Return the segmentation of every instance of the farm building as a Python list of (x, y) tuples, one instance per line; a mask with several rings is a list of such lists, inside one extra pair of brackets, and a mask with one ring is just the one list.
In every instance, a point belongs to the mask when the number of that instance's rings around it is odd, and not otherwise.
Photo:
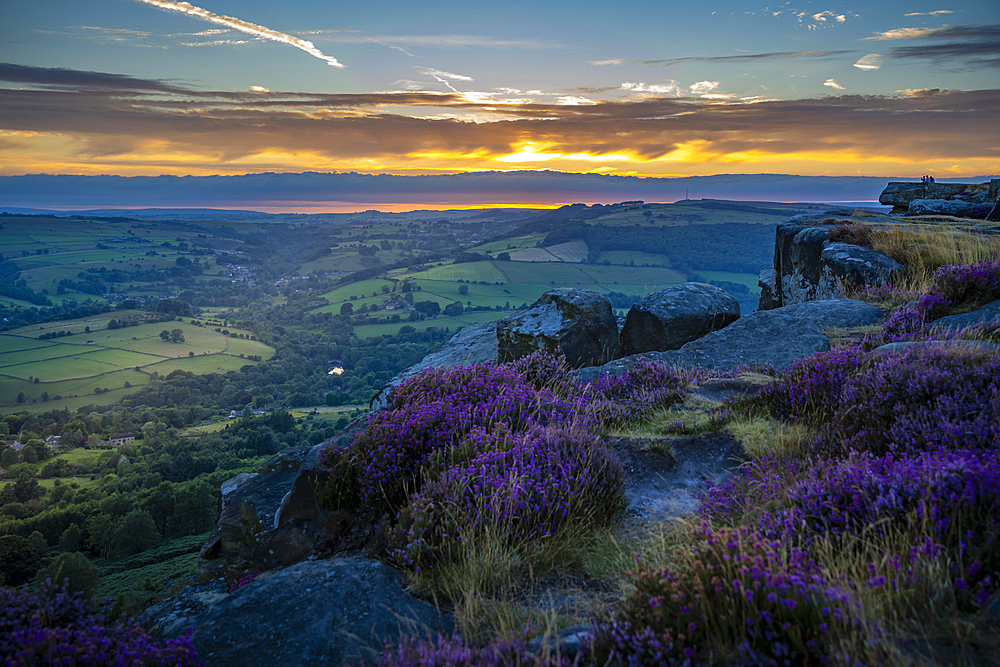
[(122, 433), (110, 435), (110, 444), (115, 447), (126, 445), (133, 444), (135, 440), (135, 436), (130, 432)]

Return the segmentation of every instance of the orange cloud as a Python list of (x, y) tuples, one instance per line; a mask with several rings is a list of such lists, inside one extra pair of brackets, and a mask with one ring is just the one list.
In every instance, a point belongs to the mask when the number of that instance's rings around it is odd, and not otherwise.
[(738, 164), (743, 171), (815, 174), (851, 173), (861, 165), (865, 173), (893, 175), (918, 169), (938, 173), (982, 174), (994, 171), (1000, 149), (982, 138), (993, 134), (1000, 91), (928, 91), (888, 96), (844, 95), (814, 99), (748, 102), (656, 97), (580, 105), (471, 99), (465, 95), (418, 92), (329, 95), (272, 91), (209, 91), (107, 74), (0, 65), (0, 79), (19, 84), (0, 95), (0, 174), (51, 172), (136, 174), (228, 174), (264, 171), (351, 170), (402, 174), (542, 168), (572, 171), (653, 175), (718, 173)]

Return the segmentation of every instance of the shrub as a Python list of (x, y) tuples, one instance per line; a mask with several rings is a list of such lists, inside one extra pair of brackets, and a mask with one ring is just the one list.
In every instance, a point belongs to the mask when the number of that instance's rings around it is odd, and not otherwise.
[(588, 413), (602, 426), (622, 426), (639, 422), (655, 410), (667, 407), (682, 400), (687, 381), (672, 372), (665, 364), (650, 362), (641, 358), (636, 364), (620, 375), (604, 375), (589, 384), (585, 389), (589, 394)]
[(794, 422), (821, 423), (831, 418), (841, 404), (840, 394), (845, 382), (859, 371), (866, 361), (866, 355), (859, 347), (845, 346), (796, 361), (785, 374), (775, 381), (765, 386), (757, 396), (746, 404), (763, 406), (771, 416)]
[(395, 515), (406, 503), (409, 494), (418, 492), (423, 484), (422, 466), (437, 451), (448, 451), (461, 444), (473, 429), (483, 429), (487, 432), (501, 424), (511, 432), (522, 432), (530, 427), (572, 422), (580, 409), (576, 404), (556, 397), (547, 389), (536, 390), (521, 374), (506, 366), (471, 366), (440, 370), (427, 370), (396, 388), (385, 408), (370, 419), (366, 430), (355, 437), (350, 449), (328, 449), (325, 460), (332, 470), (331, 483), (325, 494), (327, 505), (357, 510), (362, 518), (372, 522)]
[(6, 665), (27, 667), (42, 664), (76, 664), (96, 667), (126, 665), (186, 667), (202, 664), (190, 640), (190, 635), (161, 643), (153, 643), (133, 619), (108, 625), (108, 609), (78, 594), (70, 594), (47, 579), (37, 591), (0, 589), (0, 659)]
[(853, 449), (870, 451), (879, 454), (894, 450), (927, 450), (939, 447), (976, 448), (994, 446), (1000, 439), (1000, 355), (954, 347), (916, 345), (898, 352), (879, 355), (874, 362), (846, 381), (839, 395), (840, 402), (815, 444), (826, 451), (844, 453)]
[(466, 545), (488, 534), (505, 536), (509, 544), (551, 536), (569, 524), (606, 523), (624, 509), (624, 474), (620, 465), (595, 436), (579, 429), (549, 427), (518, 435), (509, 435), (504, 442), (498, 442), (485, 433), (477, 433), (469, 440), (484, 439), (489, 445), (478, 444), (474, 449), (482, 452), (466, 463), (454, 466), (413, 496), (389, 540), (395, 547), (391, 553), (392, 560), (414, 570), (460, 558)]
[(995, 575), (1000, 565), (1000, 462), (995, 455), (960, 450), (927, 452), (911, 455), (873, 457), (864, 455), (855, 455), (836, 465), (823, 464), (814, 466), (809, 474), (789, 486), (785, 495), (789, 508), (762, 522), (775, 534), (794, 534), (799, 540), (808, 540), (817, 535), (837, 537), (847, 534), (872, 534), (909, 530), (914, 548), (927, 536), (947, 552), (959, 600), (969, 604), (982, 604), (999, 587)]
[(612, 621), (596, 624), (594, 650), (599, 665), (694, 665), (730, 663), (749, 665), (805, 665), (831, 661), (840, 637), (854, 630), (856, 614), (846, 593), (831, 585), (820, 574), (820, 568), (803, 550), (770, 540), (746, 528), (713, 530), (704, 524), (694, 533), (689, 555), (673, 566), (639, 573), (634, 577), (635, 590), (624, 600)]
[(880, 454), (893, 450), (926, 450), (941, 446), (971, 448), (990, 446), (1000, 440), (1000, 356), (984, 351), (952, 347), (916, 345), (899, 351), (869, 355), (854, 347), (844, 347), (817, 354), (796, 363), (786, 375), (769, 385), (757, 396), (739, 403), (740, 409), (746, 411), (763, 410), (771, 416), (792, 421), (803, 421), (819, 427), (819, 436), (813, 444), (816, 448), (829, 454), (844, 454), (852, 449), (870, 451)]

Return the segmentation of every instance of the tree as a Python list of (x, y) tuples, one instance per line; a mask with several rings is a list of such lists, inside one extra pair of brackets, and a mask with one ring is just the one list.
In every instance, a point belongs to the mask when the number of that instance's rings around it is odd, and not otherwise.
[(59, 539), (59, 545), (62, 550), (66, 552), (75, 552), (79, 551), (81, 538), (81, 531), (77, 523), (72, 523), (61, 535)]
[(37, 571), (41, 563), (41, 559), (36, 549), (27, 538), (16, 535), (5, 535), (0, 537), (0, 574), (3, 578), (3, 585), (10, 587), (16, 587), (31, 580)]
[(173, 515), (175, 507), (175, 496), (174, 485), (165, 481), (160, 483), (142, 504), (142, 508), (152, 517), (160, 534), (164, 536), (168, 534), (168, 525)]
[(29, 535), (28, 540), (36, 550), (40, 559), (45, 557), (49, 550), (49, 546), (44, 535), (39, 531), (35, 530)]
[(456, 316), (461, 315), (464, 309), (460, 302), (453, 302), (445, 306), (444, 310), (444, 314), (450, 316)]
[(166, 342), (170, 341), (170, 333), (169, 331), (165, 329), (165, 330), (161, 331), (159, 335), (162, 340)]
[(112, 551), (117, 558), (124, 558), (149, 549), (156, 546), (159, 542), (160, 538), (153, 520), (149, 513), (141, 510), (131, 510), (122, 520), (114, 533)]
[(511, 260), (510, 253), (506, 252), (502, 252), (498, 254), (496, 259), (499, 261), (509, 261)]
[(349, 316), (353, 314), (353, 309), (354, 311), (353, 305), (349, 302), (345, 302), (340, 309), (340, 314), (345, 316)]
[(461, 295), (467, 295), (469, 294), (469, 290), (468, 285), (467, 285), (462, 284), (459, 288), (458, 293)]
[(80, 592), (86, 597), (92, 597), (96, 592), (101, 573), (82, 553), (76, 552), (62, 554), (56, 558), (46, 567), (38, 571), (36, 578), (39, 582), (49, 578), (55, 583), (65, 583), (68, 592)]
[(184, 342), (185, 341), (183, 329), (175, 328), (170, 331), (169, 336), (170, 341), (176, 343)]

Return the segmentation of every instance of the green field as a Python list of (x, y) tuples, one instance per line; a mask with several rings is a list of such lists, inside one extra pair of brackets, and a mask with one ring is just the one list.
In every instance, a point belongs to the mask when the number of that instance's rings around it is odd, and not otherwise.
[(430, 328), (442, 329), (447, 328), (454, 334), (459, 327), (469, 326), (476, 323), (494, 321), (502, 318), (512, 313), (497, 311), (476, 312), (466, 313), (457, 317), (449, 317), (441, 316), (415, 322), (404, 322), (389, 324), (383, 324), (367, 325), (354, 327), (354, 333), (360, 338), (368, 338), (386, 335), (396, 335), (402, 326), (409, 326), (418, 331), (425, 331)]
[[(152, 372), (165, 376), (178, 369), (198, 374), (239, 370), (243, 365), (257, 363), (245, 357), (258, 356), (269, 360), (274, 350), (260, 342), (225, 336), (211, 328), (178, 321), (145, 324), (110, 330), (106, 328), (110, 316), (47, 324), (40, 327), (26, 327), (0, 336), (0, 406), (25, 410), (71, 409), (90, 404), (109, 404), (134, 391), (147, 382)], [(176, 329), (184, 331), (185, 342), (180, 343), (165, 342), (160, 337), (160, 331)], [(75, 331), (76, 335), (40, 341), (36, 335), (61, 329)], [(18, 395), (24, 393), (24, 403), (17, 403)], [(90, 326), (91, 332), (83, 333), (84, 326)]]
[(753, 292), (759, 294), (760, 289), (759, 282), (759, 276), (754, 274), (748, 273), (719, 272), (715, 271), (702, 271), (698, 273), (707, 280), (727, 281), (745, 285)]

